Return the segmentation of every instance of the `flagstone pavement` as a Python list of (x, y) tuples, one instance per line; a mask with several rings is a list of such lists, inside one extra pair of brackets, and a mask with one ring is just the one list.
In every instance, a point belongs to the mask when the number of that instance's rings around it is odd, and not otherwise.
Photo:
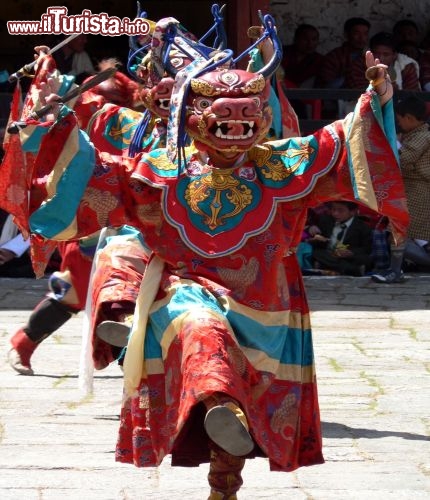
[[(305, 500), (353, 500), (430, 499), (430, 275), (410, 274), (406, 283), (393, 285), (374, 284), (369, 278), (327, 277), (305, 277), (311, 311), (322, 423), (325, 464), (301, 469), (291, 473), (269, 472), (267, 459), (248, 460), (244, 470), (244, 485), (239, 493), (239, 500), (278, 499)], [(42, 344), (33, 356), (34, 377), (26, 377), (15, 373), (5, 361), (10, 335), (25, 322), (31, 311), (47, 290), (46, 280), (0, 279), (0, 500), (61, 500), (78, 499), (101, 500), (202, 500), (208, 497), (207, 465), (196, 468), (172, 468), (167, 458), (158, 469), (141, 469), (113, 461), (122, 390), (122, 373), (116, 363), (95, 374), (93, 394), (85, 394), (78, 386), (82, 313), (73, 318)]]

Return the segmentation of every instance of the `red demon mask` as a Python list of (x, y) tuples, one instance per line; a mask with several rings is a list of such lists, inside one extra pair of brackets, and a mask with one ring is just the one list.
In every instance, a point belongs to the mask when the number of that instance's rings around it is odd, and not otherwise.
[(151, 88), (147, 88), (141, 95), (143, 105), (154, 115), (161, 118), (167, 122), (169, 115), (170, 100), (174, 83), (174, 79), (170, 77), (165, 77), (156, 85)]
[(270, 84), (261, 74), (235, 69), (228, 69), (207, 73), (191, 81), (191, 87), (188, 99), (186, 126), (186, 130), (196, 141), (204, 144), (215, 150), (232, 153), (247, 151), (265, 137), (270, 127), (272, 119), (272, 113), (268, 101), (270, 90)]

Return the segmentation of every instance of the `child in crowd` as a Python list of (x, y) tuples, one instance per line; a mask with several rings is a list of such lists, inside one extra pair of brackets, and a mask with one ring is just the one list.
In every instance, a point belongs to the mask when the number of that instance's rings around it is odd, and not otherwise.
[(358, 206), (355, 202), (343, 201), (330, 202), (330, 213), (320, 217), (317, 225), (311, 226), (307, 229), (311, 237), (308, 241), (313, 247), (313, 260), (320, 269), (334, 272), (335, 274), (357, 276), (361, 276), (371, 268), (372, 262), (371, 252), (372, 248), (372, 231), (368, 224), (358, 217)]
[(396, 118), (399, 131), (399, 149), (400, 165), (404, 182), (408, 207), (410, 216), (410, 223), (408, 231), (408, 237), (405, 244), (401, 246), (391, 247), (391, 267), (384, 273), (377, 274), (372, 277), (374, 281), (384, 283), (397, 283), (403, 281), (402, 265), (404, 260), (414, 263), (420, 269), (430, 268), (430, 220), (429, 216), (430, 198), (430, 133), (429, 126), (426, 120), (426, 109), (424, 101), (416, 96), (412, 96), (399, 102), (396, 107)]

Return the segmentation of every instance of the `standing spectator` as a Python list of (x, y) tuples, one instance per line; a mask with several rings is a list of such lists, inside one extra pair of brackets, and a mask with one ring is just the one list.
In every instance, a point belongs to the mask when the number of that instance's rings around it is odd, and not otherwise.
[[(287, 88), (310, 88), (314, 87), (316, 76), (322, 64), (324, 56), (317, 51), (317, 47), (319, 42), (319, 32), (315, 26), (308, 24), (302, 24), (297, 27), (294, 35), (293, 44), (283, 47), (283, 55), (282, 66), (284, 83)], [(308, 103), (301, 100), (291, 100), (292, 105), (300, 118), (309, 118)]]
[(330, 214), (320, 216), (317, 226), (308, 227), (308, 231), (313, 237), (307, 240), (313, 247), (313, 261), (318, 264), (320, 269), (332, 271), (342, 275), (362, 276), (371, 267), (372, 261), (371, 255), (372, 247), (372, 231), (369, 225), (358, 217), (358, 206), (355, 202), (343, 201), (330, 202)]
[(385, 272), (372, 276), (373, 280), (382, 283), (396, 283), (404, 280), (401, 267), (404, 259), (411, 261), (419, 266), (430, 267), (430, 220), (429, 216), (430, 210), (430, 134), (429, 127), (426, 121), (426, 112), (423, 100), (418, 97), (410, 97), (398, 103), (396, 107), (396, 117), (398, 125), (402, 133), (399, 138), (400, 144), (399, 154), (400, 158), (400, 165), (403, 177), (410, 216), (410, 223), (405, 247), (392, 247), (391, 264), (390, 269)]
[[(344, 36), (345, 40), (343, 44), (328, 52), (324, 58), (316, 83), (317, 87), (334, 89), (339, 88), (350, 88), (347, 84), (348, 77), (351, 67), (356, 60), (363, 64), (359, 67), (365, 68), (365, 63), (364, 54), (368, 46), (370, 23), (365, 18), (355, 17), (347, 20), (344, 24)], [(334, 118), (344, 115), (346, 110), (343, 109), (343, 102), (324, 101), (324, 113), (327, 118)]]
[[(419, 66), (417, 61), (404, 54), (397, 52), (394, 37), (392, 34), (385, 32), (379, 32), (372, 37), (370, 41), (370, 49), (379, 60), (388, 67), (388, 71), (395, 90), (412, 90), (417, 91), (421, 90), (419, 79)], [(347, 86), (351, 88), (363, 90), (367, 87), (368, 82), (364, 76), (365, 66), (364, 60), (356, 60), (352, 66), (347, 81)]]

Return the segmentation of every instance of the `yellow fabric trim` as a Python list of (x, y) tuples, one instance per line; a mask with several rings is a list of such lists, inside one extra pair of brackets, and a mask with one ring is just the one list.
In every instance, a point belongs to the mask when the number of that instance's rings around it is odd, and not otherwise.
[[(361, 98), (356, 107), (356, 111), (351, 119), (345, 119), (343, 125), (345, 134), (348, 138), (349, 146), (351, 154), (351, 160), (354, 172), (357, 192), (359, 201), (364, 203), (370, 208), (377, 211), (378, 206), (370, 175), (369, 168), (365, 152), (371, 145), (367, 145), (363, 139), (368, 137), (366, 130), (366, 121), (357, 111), (359, 108)], [(349, 125), (350, 129), (348, 130)]]
[(306, 366), (291, 364), (281, 364), (278, 360), (271, 358), (265, 353), (262, 351), (241, 346), (243, 352), (252, 365), (256, 370), (271, 373), (275, 375), (276, 379), (283, 380), (306, 383), (307, 382), (312, 382), (315, 375), (315, 369), (314, 365)]
[(144, 362), (144, 346), (147, 324), (150, 310), (154, 301), (160, 285), (161, 277), (164, 267), (164, 261), (156, 255), (149, 262), (144, 275), (139, 292), (136, 304), (134, 320), (127, 348), (123, 366), (124, 370), (124, 389), (128, 396), (135, 396), (141, 379), (145, 377), (146, 372)]
[(310, 329), (310, 318), (308, 313), (303, 315), (299, 312), (289, 311), (284, 310), (280, 311), (260, 311), (249, 307), (239, 303), (230, 297), (225, 296), (220, 297), (219, 301), (226, 310), (230, 310), (250, 318), (266, 326), (276, 326), (287, 325), (291, 328), (295, 328)]

